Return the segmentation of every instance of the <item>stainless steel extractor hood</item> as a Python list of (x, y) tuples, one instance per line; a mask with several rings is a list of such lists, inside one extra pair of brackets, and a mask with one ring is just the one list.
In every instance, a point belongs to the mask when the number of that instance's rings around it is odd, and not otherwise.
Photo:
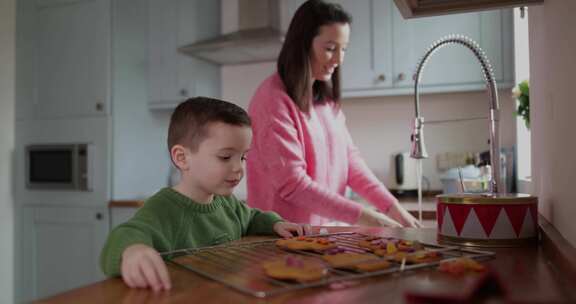
[(272, 61), (276, 59), (280, 51), (284, 37), (280, 27), (280, 0), (239, 0), (238, 5), (238, 31), (227, 34), (211, 39), (200, 41), (180, 47), (179, 52), (211, 62), (225, 65), (250, 63)]

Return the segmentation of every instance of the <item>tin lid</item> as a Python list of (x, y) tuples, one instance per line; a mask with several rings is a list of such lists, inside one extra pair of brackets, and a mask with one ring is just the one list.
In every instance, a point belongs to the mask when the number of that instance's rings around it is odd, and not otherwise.
[(454, 204), (476, 204), (489, 205), (491, 204), (497, 205), (532, 204), (537, 204), (538, 198), (529, 194), (515, 193), (498, 194), (484, 193), (458, 193), (454, 194), (437, 195), (437, 203)]

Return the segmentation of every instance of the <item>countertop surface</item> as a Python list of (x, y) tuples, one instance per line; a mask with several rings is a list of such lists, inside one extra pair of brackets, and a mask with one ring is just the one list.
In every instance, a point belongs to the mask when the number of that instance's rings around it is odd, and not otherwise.
[[(121, 208), (126, 207), (139, 208), (144, 204), (144, 200), (111, 200), (108, 206), (111, 208)], [(418, 200), (416, 197), (408, 196), (406, 197), (398, 197), (399, 202), (409, 210), (418, 210)], [(435, 211), (436, 206), (435, 203), (436, 201), (435, 196), (424, 196), (422, 202), (423, 206), (423, 210), (430, 211)], [(366, 202), (366, 201), (359, 197), (356, 197), (352, 200), (365, 204), (370, 204)]]
[[(306, 289), (272, 297), (265, 300), (245, 295), (172, 264), (168, 264), (173, 287), (171, 291), (155, 293), (146, 289), (130, 289), (118, 278), (109, 279), (42, 300), (43, 303), (196, 303), (404, 303), (406, 291), (431, 290), (435, 293), (458, 294), (473, 284), (474, 277), (455, 277), (441, 273), (434, 269), (424, 269), (408, 271), (401, 274), (391, 274), (359, 280), (346, 287), (329, 286)], [(506, 301), (517, 303), (576, 303), (576, 281), (567, 279), (575, 275), (554, 262), (540, 246), (515, 248), (494, 248), (488, 249), (496, 253), (495, 259), (484, 262), (499, 278), (505, 290), (505, 296), (489, 303), (498, 303)], [(436, 229), (419, 229), (328, 227), (329, 232), (355, 231), (362, 233), (383, 236), (390, 236), (430, 243), (436, 243)], [(262, 240), (266, 237), (247, 237), (241, 241)]]

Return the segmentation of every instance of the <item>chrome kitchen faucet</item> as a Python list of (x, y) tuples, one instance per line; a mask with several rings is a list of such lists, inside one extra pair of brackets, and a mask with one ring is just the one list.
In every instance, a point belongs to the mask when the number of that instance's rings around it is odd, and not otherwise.
[(424, 142), (423, 132), (424, 118), (420, 115), (419, 98), (419, 83), (421, 79), (422, 70), (432, 54), (437, 50), (444, 46), (451, 44), (458, 44), (466, 47), (471, 50), (480, 63), (486, 83), (489, 96), (490, 107), (489, 120), (489, 133), (490, 159), (492, 167), (492, 174), (489, 185), (489, 191), (493, 194), (503, 193), (503, 189), (500, 176), (500, 147), (499, 124), (499, 114), (500, 114), (496, 83), (494, 77), (493, 70), (484, 52), (476, 42), (465, 36), (451, 35), (440, 39), (432, 44), (418, 63), (416, 71), (413, 77), (414, 81), (415, 115), (413, 130), (411, 136), (411, 157), (418, 159), (428, 158), (428, 156)]

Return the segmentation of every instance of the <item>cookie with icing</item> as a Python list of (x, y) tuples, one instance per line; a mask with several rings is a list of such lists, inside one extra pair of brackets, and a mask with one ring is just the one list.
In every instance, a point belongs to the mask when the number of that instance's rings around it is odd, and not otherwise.
[(309, 282), (321, 280), (323, 278), (328, 274), (327, 268), (319, 261), (308, 259), (304, 259), (290, 255), (282, 259), (278, 259), (266, 262), (262, 264), (263, 270), (266, 275), (272, 278), (282, 280), (287, 280), (299, 282)]
[(359, 253), (340, 253), (332, 255), (326, 255), (322, 256), (322, 259), (327, 262), (330, 266), (334, 268), (347, 269), (351, 269), (357, 271), (363, 272), (367, 272), (379, 270), (387, 268), (391, 265), (389, 262), (383, 259), (381, 259), (371, 254)]
[(303, 250), (316, 251), (321, 252), (336, 247), (336, 243), (332, 241), (325, 238), (306, 237), (303, 236), (299, 237), (295, 237), (276, 241), (276, 245), (281, 248), (291, 250)]

